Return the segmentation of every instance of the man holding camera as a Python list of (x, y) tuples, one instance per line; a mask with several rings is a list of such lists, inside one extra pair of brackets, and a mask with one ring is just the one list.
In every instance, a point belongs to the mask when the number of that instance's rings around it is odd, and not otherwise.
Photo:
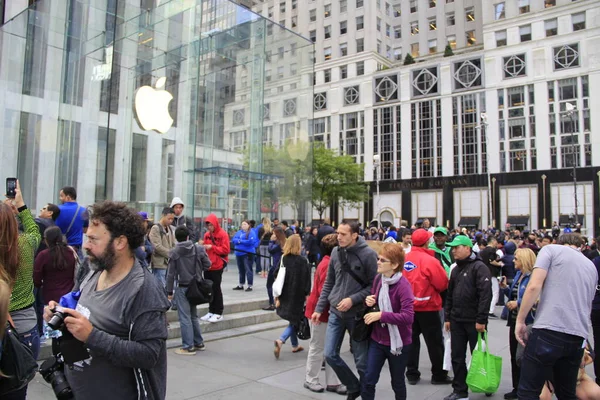
[[(166, 312), (170, 304), (158, 282), (147, 269), (141, 267), (134, 254), (135, 249), (142, 244), (145, 234), (141, 217), (123, 203), (106, 202), (92, 206), (87, 240), (85, 247), (93, 268), (81, 285), (81, 293), (76, 310), (67, 308), (60, 310), (65, 315), (64, 328), (77, 340), (84, 343), (89, 353), (86, 359), (70, 362), (66, 360), (68, 367), (63, 370), (76, 398), (87, 399), (164, 399), (166, 394), (166, 381), (167, 359), (166, 350), (167, 328)], [(51, 301), (44, 314), (45, 321), (50, 321), (57, 304)], [(61, 352), (66, 352), (61, 344)]]

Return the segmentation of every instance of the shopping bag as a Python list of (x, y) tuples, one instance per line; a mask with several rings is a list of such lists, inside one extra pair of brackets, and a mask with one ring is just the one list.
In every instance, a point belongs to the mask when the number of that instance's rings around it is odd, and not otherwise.
[[(467, 376), (466, 382), (470, 390), (475, 393), (495, 393), (499, 386), (501, 378), (502, 368), (502, 358), (494, 355), (489, 352), (489, 345), (483, 351), (481, 335), (478, 333), (478, 342), (477, 347), (473, 352), (470, 367)], [(487, 333), (484, 333), (484, 340), (487, 345)]]
[(443, 366), (443, 370), (450, 372), (452, 372), (451, 351), (451, 337), (450, 332), (445, 331), (444, 334), (444, 353)]
[(277, 298), (277, 297), (281, 296), (284, 284), (285, 278), (286, 269), (283, 263), (283, 257), (282, 255), (278, 271), (277, 276), (273, 284), (272, 291), (273, 289), (273, 296)]

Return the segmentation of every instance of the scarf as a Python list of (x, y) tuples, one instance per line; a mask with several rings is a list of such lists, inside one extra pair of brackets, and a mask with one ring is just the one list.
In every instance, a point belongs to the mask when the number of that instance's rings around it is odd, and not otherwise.
[[(393, 312), (392, 306), (389, 295), (389, 286), (397, 284), (402, 277), (402, 273), (398, 272), (390, 278), (381, 275), (381, 286), (378, 297), (378, 304), (381, 312)], [(391, 342), (391, 354), (398, 355), (402, 352), (403, 344), (399, 331), (398, 326), (394, 324), (387, 324)]]

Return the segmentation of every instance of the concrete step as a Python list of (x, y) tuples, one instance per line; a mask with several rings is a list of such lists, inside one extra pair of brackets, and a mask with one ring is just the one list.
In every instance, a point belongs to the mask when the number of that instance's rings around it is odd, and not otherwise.
[[(227, 304), (224, 305), (224, 316), (243, 312), (261, 310), (261, 308), (268, 305), (268, 301), (264, 295), (265, 299), (259, 299), (239, 300), (233, 303)], [(167, 315), (167, 319), (169, 323), (174, 322), (178, 322), (178, 316), (177, 311), (168, 310)], [(197, 306), (197, 312), (199, 317), (204, 316), (208, 311), (208, 304), (205, 304)]]

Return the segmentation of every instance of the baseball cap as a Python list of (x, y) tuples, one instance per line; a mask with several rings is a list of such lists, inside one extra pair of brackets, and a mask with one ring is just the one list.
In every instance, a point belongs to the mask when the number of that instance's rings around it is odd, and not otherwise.
[(439, 227), (436, 227), (433, 233), (434, 233), (434, 236), (437, 233), (442, 233), (447, 236), (448, 234), (448, 232), (446, 228), (442, 226), (437, 226)]
[(415, 230), (412, 234), (412, 244), (415, 246), (419, 247), (424, 245), (433, 235), (432, 233), (422, 228), (420, 228)]
[(148, 220), (148, 213), (146, 212), (140, 211), (142, 212), (138, 212), (138, 215), (140, 215), (144, 221)]
[(472, 249), (473, 244), (470, 238), (464, 235), (457, 235), (452, 242), (448, 243), (445, 244), (450, 247), (463, 246), (467, 246)]

